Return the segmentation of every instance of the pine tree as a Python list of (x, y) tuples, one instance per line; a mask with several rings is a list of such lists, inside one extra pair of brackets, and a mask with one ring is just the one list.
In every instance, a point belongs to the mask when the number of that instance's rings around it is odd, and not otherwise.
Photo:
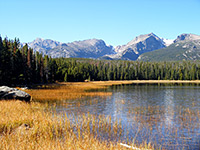
[(67, 73), (65, 73), (64, 80), (66, 83), (68, 81), (68, 77)]
[(2, 77), (3, 73), (3, 42), (0, 34), (0, 86), (2, 82), (3, 83), (2, 79), (3, 75)]

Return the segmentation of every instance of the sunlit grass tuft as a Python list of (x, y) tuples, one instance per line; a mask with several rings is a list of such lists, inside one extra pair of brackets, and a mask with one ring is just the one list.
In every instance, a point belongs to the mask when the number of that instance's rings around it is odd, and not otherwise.
[[(60, 118), (53, 115), (45, 109), (48, 106), (33, 102), (35, 103), (28, 104), (24, 102), (16, 101), (0, 101), (0, 147), (2, 150), (7, 149), (25, 150), (30, 149), (52, 149), (70, 149), (74, 150), (79, 149), (93, 149), (97, 150), (116, 149), (127, 149), (121, 145), (117, 142), (110, 142), (97, 137), (98, 133), (108, 132), (115, 133), (118, 137), (121, 129), (120, 121), (116, 121), (114, 126), (111, 125), (111, 118), (109, 117), (101, 116), (97, 117), (90, 114), (86, 114), (82, 117), (78, 118), (73, 121), (68, 117), (66, 115)], [(151, 148), (150, 144), (148, 147)]]

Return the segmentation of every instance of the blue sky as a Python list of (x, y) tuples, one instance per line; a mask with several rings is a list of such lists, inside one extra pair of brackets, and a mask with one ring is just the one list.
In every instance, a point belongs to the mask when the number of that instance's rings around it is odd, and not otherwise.
[(46, 39), (51, 39), (63, 42), (71, 42), (77, 40), (91, 39), (92, 38), (103, 39), (108, 44), (115, 46), (125, 44), (138, 35), (152, 32), (161, 37), (171, 39), (175, 39), (179, 34), (186, 33), (192, 33), (200, 35), (200, 0), (0, 0), (0, 33), (3, 38), (6, 36), (11, 39), (18, 37), (21, 42), (29, 42), (34, 40), (35, 38), (40, 37)]

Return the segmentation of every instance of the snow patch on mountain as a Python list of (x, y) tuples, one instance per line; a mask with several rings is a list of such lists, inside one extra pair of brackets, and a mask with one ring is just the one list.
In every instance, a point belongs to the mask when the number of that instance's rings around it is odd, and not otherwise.
[(168, 46), (172, 44), (174, 40), (170, 39), (166, 39), (162, 38), (163, 41), (166, 46)]

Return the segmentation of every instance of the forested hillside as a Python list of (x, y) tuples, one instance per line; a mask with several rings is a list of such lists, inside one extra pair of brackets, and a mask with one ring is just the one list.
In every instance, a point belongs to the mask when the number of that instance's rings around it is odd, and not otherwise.
[(167, 62), (143, 62), (133, 61), (111, 60), (97, 60), (89, 59), (63, 58), (59, 58), (53, 59), (47, 56), (44, 56), (38, 52), (34, 53), (32, 49), (31, 50), (26, 43), (22, 48), (18, 39), (10, 40), (6, 38), (2, 40), (0, 36), (0, 85), (26, 85), (36, 83), (49, 83), (57, 81), (83, 81), (87, 79), (92, 81), (121, 80), (187, 80), (194, 80), (199, 79), (200, 73), (200, 62), (198, 61)]

